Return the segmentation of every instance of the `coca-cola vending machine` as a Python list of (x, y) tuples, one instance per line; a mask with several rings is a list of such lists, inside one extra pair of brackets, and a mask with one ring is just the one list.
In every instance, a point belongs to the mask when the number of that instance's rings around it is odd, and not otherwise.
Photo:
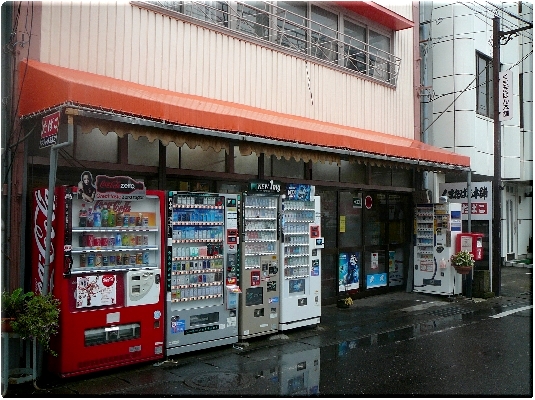
[[(49, 273), (49, 289), (61, 303), (59, 331), (50, 344), (57, 353), (57, 357), (48, 357), (48, 370), (62, 377), (68, 377), (151, 360), (163, 358), (164, 323), (163, 244), (165, 211), (164, 206), (165, 196), (163, 191), (146, 190), (144, 184), (129, 177), (97, 176), (94, 185), (89, 173), (85, 171), (78, 186), (61, 186), (55, 188), (51, 238), (51, 251)], [(32, 289), (37, 293), (42, 293), (45, 263), (47, 206), (48, 188), (33, 191), (32, 220)]]

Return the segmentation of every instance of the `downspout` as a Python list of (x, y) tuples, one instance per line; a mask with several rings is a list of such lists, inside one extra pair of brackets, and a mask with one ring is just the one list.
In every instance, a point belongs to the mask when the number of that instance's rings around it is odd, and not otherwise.
[[(420, 2), (419, 11), (420, 40), (421, 72), (421, 87), (420, 91), (421, 99), (421, 142), (428, 144), (429, 112), (429, 101), (430, 97), (427, 89), (429, 88), (428, 69), (428, 53), (432, 47), (429, 44), (429, 25), (432, 21), (426, 21), (425, 12), (426, 3)], [(422, 190), (429, 190), (429, 182), (428, 171), (424, 170), (422, 176)], [(431, 2), (430, 7), (433, 7)]]

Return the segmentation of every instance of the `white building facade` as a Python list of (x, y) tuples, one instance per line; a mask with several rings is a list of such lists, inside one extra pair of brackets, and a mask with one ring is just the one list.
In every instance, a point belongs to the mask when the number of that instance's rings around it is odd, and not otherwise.
[[(501, 132), (501, 248), (502, 260), (521, 259), (532, 252), (529, 248), (532, 238), (533, 226), (532, 222), (533, 136), (533, 29), (529, 27), (533, 20), (533, 4), (528, 2), (487, 3), (459, 2), (420, 2), (420, 22), (422, 69), (422, 128), (424, 139), (429, 144), (470, 156), (472, 186), (477, 186), (477, 182), (492, 182), (494, 174), (494, 133), (492, 80), (493, 32), (493, 17), (499, 16), (502, 33), (527, 27), (508, 37), (504, 36), (501, 43), (501, 71), (511, 70), (512, 79), (512, 119), (503, 121)], [(446, 182), (463, 182), (446, 174), (437, 174), (429, 179), (429, 188), (439, 197), (439, 184)]]

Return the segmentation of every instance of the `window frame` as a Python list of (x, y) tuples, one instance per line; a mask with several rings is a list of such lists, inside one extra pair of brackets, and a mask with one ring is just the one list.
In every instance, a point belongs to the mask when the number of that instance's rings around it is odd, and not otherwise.
[[(492, 74), (492, 58), (479, 51), (476, 51), (476, 114), (493, 119), (494, 117), (493, 94), (493, 87), (492, 83), (493, 79)], [(482, 102), (480, 98), (485, 97), (485, 104), (486, 110), (481, 109)], [(480, 61), (482, 61), (486, 64), (484, 69), (480, 72)], [(484, 73), (485, 77), (485, 82), (481, 83), (481, 77)], [(483, 88), (485, 91), (483, 95), (482, 92)]]

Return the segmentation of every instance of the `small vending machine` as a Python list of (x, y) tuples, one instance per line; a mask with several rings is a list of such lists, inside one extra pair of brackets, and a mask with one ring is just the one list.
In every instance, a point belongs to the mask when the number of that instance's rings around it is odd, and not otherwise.
[(462, 294), (462, 278), (455, 270), (451, 263), (450, 258), (456, 251), (456, 237), (462, 231), (461, 210), (461, 204), (451, 203), (438, 203), (434, 204), (418, 204), (415, 211), (414, 284), (414, 292), (420, 292), (447, 295)]
[(278, 254), (278, 218), (279, 196), (281, 187), (279, 183), (272, 181), (256, 181), (250, 183), (248, 192), (243, 194), (242, 209), (242, 227), (241, 260), (240, 286), (242, 293), (240, 297), (239, 330), (239, 338), (242, 339), (278, 332), (280, 298), (279, 297), (279, 276), (280, 270)]
[(237, 195), (229, 195), (168, 191), (167, 281), (165, 342), (166, 355), (174, 355), (196, 350), (234, 343), (238, 342), (238, 330), (237, 323), (239, 287), (227, 271), (236, 269), (237, 260), (238, 230)]
[(286, 330), (320, 323), (321, 309), (321, 271), (320, 264), (323, 241), (321, 237), (321, 230), (320, 197), (314, 195), (314, 185), (288, 184), (286, 188), (286, 193), (282, 196), (281, 207), (282, 214), (280, 255), (283, 271), (280, 275), (280, 307), (279, 330)]
[[(123, 176), (118, 177), (96, 176), (96, 187), (90, 182), (91, 189), (85, 191), (79, 187), (63, 186), (55, 187), (49, 278), (49, 291), (61, 301), (59, 332), (51, 343), (58, 356), (48, 358), (48, 369), (62, 378), (99, 371), (120, 366), (163, 358), (163, 289), (162, 285), (163, 263), (164, 191), (145, 190), (144, 184)], [(46, 222), (48, 205), (48, 189), (39, 189), (33, 192), (32, 227), (34, 238), (32, 245), (32, 290), (42, 294), (44, 271)]]

